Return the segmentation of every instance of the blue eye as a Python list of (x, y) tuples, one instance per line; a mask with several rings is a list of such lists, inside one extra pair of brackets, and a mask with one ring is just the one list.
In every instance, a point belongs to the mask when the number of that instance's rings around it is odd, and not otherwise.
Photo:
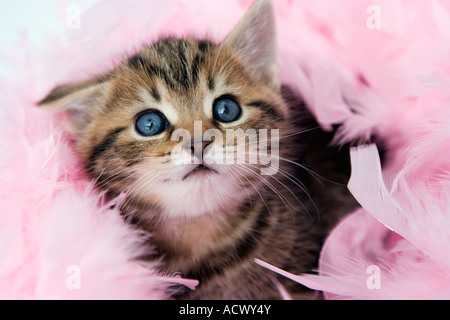
[(223, 97), (216, 100), (213, 105), (213, 114), (215, 119), (221, 122), (225, 123), (229, 123), (237, 121), (240, 117), (242, 112), (241, 106), (237, 102), (231, 98)]
[(167, 129), (168, 125), (167, 121), (162, 114), (156, 111), (148, 111), (138, 116), (136, 123), (136, 131), (143, 136), (149, 137), (157, 135), (163, 132)]

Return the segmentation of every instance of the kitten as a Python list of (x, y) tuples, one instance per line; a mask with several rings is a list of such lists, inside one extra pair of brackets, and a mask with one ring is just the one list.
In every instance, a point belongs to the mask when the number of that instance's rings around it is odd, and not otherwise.
[[(125, 192), (126, 197), (120, 208), (125, 219), (151, 234), (151, 244), (156, 247), (156, 253), (149, 254), (148, 259), (161, 258), (163, 273), (180, 273), (185, 277), (199, 280), (200, 284), (195, 292), (174, 287), (173, 297), (184, 299), (280, 299), (274, 274), (256, 265), (253, 260), (257, 258), (297, 274), (315, 271), (323, 240), (342, 215), (356, 207), (356, 203), (345, 187), (349, 174), (348, 151), (328, 148), (333, 134), (322, 132), (301, 101), (280, 83), (278, 76), (275, 19), (271, 0), (257, 0), (243, 19), (225, 40), (219, 44), (204, 40), (167, 38), (145, 48), (136, 55), (124, 61), (110, 73), (82, 83), (64, 85), (53, 90), (39, 105), (65, 112), (68, 130), (72, 135), (86, 172), (99, 188), (113, 198)], [(277, 278), (296, 298), (311, 298), (312, 292), (290, 281)], [(230, 153), (234, 157), (245, 155), (245, 161), (219, 162)], [(236, 136), (226, 139), (227, 133), (232, 131)], [(250, 156), (257, 158), (250, 164)]]

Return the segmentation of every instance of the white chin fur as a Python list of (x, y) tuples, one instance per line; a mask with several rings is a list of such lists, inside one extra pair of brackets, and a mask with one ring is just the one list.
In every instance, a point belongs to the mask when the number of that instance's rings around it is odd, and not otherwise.
[(159, 202), (164, 209), (163, 215), (168, 218), (192, 218), (210, 214), (219, 214), (219, 212), (230, 209), (238, 203), (242, 201), (247, 194), (245, 192), (236, 192), (236, 182), (232, 177), (228, 177), (222, 174), (212, 173), (207, 174), (201, 174), (190, 177), (184, 181), (168, 182), (151, 190), (151, 193), (157, 197)]

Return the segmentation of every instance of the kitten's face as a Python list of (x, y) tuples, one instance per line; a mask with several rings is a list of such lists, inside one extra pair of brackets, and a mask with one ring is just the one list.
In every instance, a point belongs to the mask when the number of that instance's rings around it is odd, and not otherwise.
[[(261, 169), (275, 163), (262, 162), (259, 153), (258, 142), (267, 145), (270, 153), (276, 139), (270, 130), (279, 129), (282, 136), (285, 120), (287, 116), (285, 106), (280, 96), (278, 83), (273, 78), (273, 64), (261, 65), (268, 58), (252, 51), (267, 50), (263, 45), (250, 47), (251, 43), (246, 43), (242, 48), (242, 37), (235, 34), (242, 33), (244, 21), (222, 45), (204, 41), (167, 39), (144, 49), (137, 55), (125, 61), (110, 74), (86, 83), (58, 88), (44, 100), (43, 105), (66, 99), (68, 104), (74, 106), (67, 113), (78, 151), (90, 176), (97, 181), (98, 186), (114, 195), (126, 192), (128, 205), (134, 204), (170, 217), (183, 216), (196, 216), (223, 210), (236, 205), (255, 193), (265, 178), (261, 174)], [(267, 136), (263, 135), (261, 130), (269, 130)], [(75, 91), (83, 94), (72, 95)]]

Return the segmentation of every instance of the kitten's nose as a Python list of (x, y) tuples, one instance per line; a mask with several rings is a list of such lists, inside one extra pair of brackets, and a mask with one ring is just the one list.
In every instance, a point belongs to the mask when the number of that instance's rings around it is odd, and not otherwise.
[(203, 155), (207, 146), (208, 146), (214, 142), (212, 141), (193, 141), (195, 140), (191, 141), (191, 152), (196, 158), (201, 159), (203, 158)]

